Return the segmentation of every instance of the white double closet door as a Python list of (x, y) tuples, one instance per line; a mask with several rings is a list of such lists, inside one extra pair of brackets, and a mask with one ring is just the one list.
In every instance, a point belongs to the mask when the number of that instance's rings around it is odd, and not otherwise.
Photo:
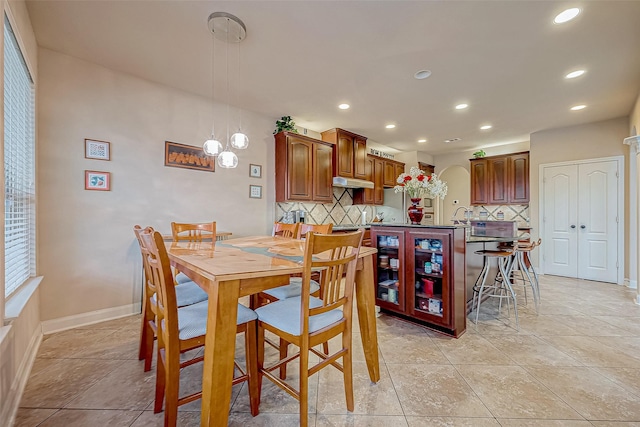
[(620, 264), (619, 227), (623, 226), (620, 212), (621, 187), (620, 171), (622, 167), (619, 159), (570, 164), (543, 166), (543, 240), (541, 248), (543, 259), (543, 272), (548, 274), (614, 283), (619, 282), (618, 271)]

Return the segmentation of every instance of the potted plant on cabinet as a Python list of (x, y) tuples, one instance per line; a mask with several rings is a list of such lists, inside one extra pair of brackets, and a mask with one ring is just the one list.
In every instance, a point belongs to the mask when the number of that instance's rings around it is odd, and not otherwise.
[(298, 133), (296, 128), (295, 127), (295, 123), (292, 119), (291, 116), (284, 116), (280, 118), (282, 119), (277, 120), (276, 123), (276, 128), (273, 133), (276, 134), (285, 131), (291, 132)]

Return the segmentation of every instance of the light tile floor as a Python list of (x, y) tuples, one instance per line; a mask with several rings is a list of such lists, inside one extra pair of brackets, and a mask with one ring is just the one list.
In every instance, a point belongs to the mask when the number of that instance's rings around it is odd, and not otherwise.
[[(530, 301), (528, 307), (520, 306), (520, 332), (514, 330), (513, 311), (509, 318), (504, 308), (499, 319), (494, 302), (482, 305), (479, 326), (467, 321), (467, 332), (457, 340), (385, 315), (378, 319), (382, 381), (374, 385), (369, 381), (359, 336), (354, 336), (354, 366), (355, 412), (346, 413), (341, 375), (331, 367), (323, 370), (310, 381), (310, 426), (334, 426), (475, 426), (571, 426), (640, 426), (640, 306), (634, 305), (635, 291), (616, 285), (541, 275), (542, 303), (537, 316)], [(48, 426), (162, 426), (162, 414), (153, 414), (154, 372), (144, 373), (136, 352), (140, 317), (134, 316), (46, 336), (41, 346), (22, 399), (16, 423), (19, 427)], [(299, 422), (295, 400), (266, 381), (263, 388), (260, 416), (254, 418), (250, 415), (246, 389), (242, 384), (234, 388), (229, 426), (296, 426)], [(180, 408), (179, 426), (198, 426), (200, 400)], [(200, 387), (201, 366), (195, 365), (183, 372), (181, 385), (186, 391)], [(289, 377), (295, 381), (295, 368), (291, 368)]]

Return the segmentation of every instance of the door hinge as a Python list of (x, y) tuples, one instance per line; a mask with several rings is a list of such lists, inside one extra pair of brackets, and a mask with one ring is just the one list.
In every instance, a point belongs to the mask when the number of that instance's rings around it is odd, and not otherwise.
[(619, 268), (619, 263), (620, 262), (616, 261), (616, 268)]
[(620, 172), (616, 171), (616, 177), (619, 178), (619, 173)]

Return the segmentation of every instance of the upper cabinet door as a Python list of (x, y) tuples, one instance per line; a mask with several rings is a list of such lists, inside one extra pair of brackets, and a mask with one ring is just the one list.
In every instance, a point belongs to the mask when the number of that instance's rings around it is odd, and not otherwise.
[(354, 140), (354, 178), (361, 179), (367, 179), (367, 169), (366, 171), (367, 163), (366, 138), (360, 137), (356, 137)]
[(529, 153), (521, 153), (510, 156), (508, 176), (509, 175), (508, 180), (510, 184), (509, 193), (509, 202), (515, 204), (528, 204), (530, 199), (529, 166)]
[(395, 166), (393, 162), (385, 160), (384, 163), (384, 186), (387, 187), (391, 187), (395, 186), (397, 177), (395, 174)]
[(338, 139), (336, 147), (337, 160), (337, 173), (339, 176), (353, 178), (354, 176), (354, 142), (352, 137), (348, 135), (342, 134), (339, 131), (338, 135)]
[(471, 189), (470, 202), (473, 205), (482, 205), (488, 203), (488, 196), (487, 161), (484, 159), (470, 160)]
[(493, 205), (500, 205), (509, 203), (508, 195), (509, 191), (508, 176), (508, 157), (501, 157), (499, 158), (493, 158), (488, 160), (489, 192), (489, 197), (488, 204)]
[(294, 137), (288, 137), (288, 157), (287, 161), (288, 179), (288, 192), (287, 190), (288, 199), (312, 201), (312, 171), (313, 143)]
[(313, 143), (313, 201), (331, 203), (333, 200), (332, 177), (333, 179), (332, 162), (333, 148), (330, 144), (317, 143)]
[(374, 175), (373, 179), (374, 183), (374, 204), (380, 204), (380, 205), (384, 203), (384, 168), (385, 162), (380, 158), (374, 158), (374, 170), (373, 168)]

